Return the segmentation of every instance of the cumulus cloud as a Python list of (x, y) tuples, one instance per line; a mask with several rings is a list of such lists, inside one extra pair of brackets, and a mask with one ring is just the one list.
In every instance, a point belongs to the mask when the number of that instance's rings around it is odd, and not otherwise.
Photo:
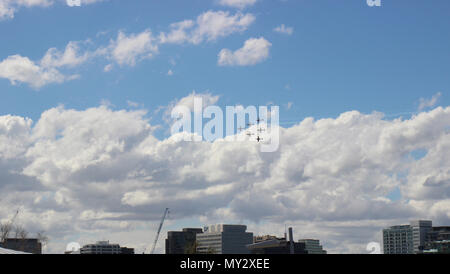
[[(319, 119), (307, 118), (292, 127), (280, 129), (280, 149), (274, 153), (261, 153), (256, 142), (228, 142), (221, 140), (210, 142), (184, 142), (175, 136), (160, 140), (153, 136), (153, 128), (149, 123), (144, 110), (112, 110), (105, 106), (83, 110), (73, 110), (60, 107), (48, 110), (33, 124), (29, 119), (16, 116), (0, 116), (0, 192), (9, 194), (1, 197), (0, 219), (7, 219), (20, 204), (23, 208), (23, 221), (26, 227), (38, 228), (47, 230), (54, 244), (65, 241), (70, 235), (96, 232), (117, 239), (119, 234), (139, 242), (140, 232), (133, 229), (150, 221), (156, 225), (164, 207), (171, 207), (173, 224), (187, 218), (194, 218), (200, 223), (243, 221), (257, 232), (282, 234), (285, 223), (301, 226), (298, 236), (322, 238), (332, 252), (360, 252), (370, 240), (379, 240), (380, 226), (406, 222), (414, 218), (428, 218), (440, 223), (449, 222), (449, 186), (450, 163), (447, 156), (450, 152), (450, 107), (441, 107), (415, 115), (409, 119), (385, 120), (380, 113), (365, 114), (355, 111), (346, 112), (335, 118)], [(400, 189), (402, 198), (394, 202), (385, 197), (396, 188)], [(421, 160), (410, 156), (415, 150), (427, 150), (426, 155)], [(189, 104), (192, 99), (184, 98), (176, 102)]]
[(124, 65), (135, 66), (137, 61), (153, 57), (154, 55), (158, 53), (158, 47), (150, 31), (146, 29), (143, 33), (126, 35), (124, 32), (120, 31), (116, 40), (112, 40), (109, 47), (110, 51), (110, 57), (120, 65)]
[(0, 63), (0, 78), (4, 78), (9, 80), (13, 86), (19, 82), (25, 83), (36, 89), (41, 88), (42, 86), (54, 83), (60, 83), (77, 78), (77, 75), (66, 76), (61, 73), (53, 67), (49, 67), (41, 66), (37, 64), (28, 58), (18, 55), (13, 55), (8, 57)]
[(224, 6), (227, 6), (237, 8), (241, 8), (239, 9), (245, 8), (245, 7), (254, 5), (257, 1), (258, 0), (220, 0), (219, 3), (220, 4)]
[(160, 33), (159, 38), (160, 43), (176, 43), (180, 44), (186, 42), (194, 44), (198, 44), (204, 41), (214, 41), (219, 38), (224, 37), (236, 32), (244, 32), (255, 20), (255, 16), (249, 13), (245, 14), (239, 12), (233, 15), (228, 12), (222, 11), (207, 11), (197, 17), (196, 21), (188, 20), (181, 21), (170, 25), (171, 30), (167, 33), (164, 32)]
[[(21, 82), (29, 85), (33, 88), (38, 89), (46, 85), (54, 83), (61, 83), (78, 78), (78, 74), (66, 75), (62, 69), (72, 69), (79, 66), (96, 57), (106, 58), (110, 63), (104, 66), (103, 71), (108, 73), (114, 68), (114, 64), (121, 66), (134, 66), (140, 61), (151, 58), (159, 53), (159, 45), (169, 43), (186, 43), (199, 44), (205, 41), (213, 41), (236, 32), (243, 32), (254, 22), (255, 18), (252, 14), (244, 14), (239, 12), (233, 15), (228, 12), (220, 11), (207, 11), (198, 16), (196, 21), (187, 20), (171, 24), (169, 33), (161, 32), (157, 37), (148, 29), (142, 32), (127, 34), (123, 31), (119, 31), (115, 39), (111, 39), (108, 45), (99, 46), (95, 49), (86, 49), (85, 45), (90, 43), (90, 39), (83, 42), (70, 41), (63, 51), (53, 48), (49, 48), (39, 63), (17, 54), (8, 57), (0, 62), (0, 78), (6, 78), (14, 85)], [(0, 16), (9, 12), (7, 2), (0, 1)], [(41, 5), (45, 2), (49, 5), (53, 3), (52, 1), (43, 2), (38, 0), (20, 4), (25, 6)], [(90, 4), (98, 1), (85, 1), (81, 3)], [(170, 69), (166, 75), (170, 76), (174, 73)]]
[(281, 25), (275, 28), (274, 27), (274, 31), (280, 33), (290, 35), (292, 35), (294, 30), (293, 27), (287, 27), (283, 24), (281, 24)]
[(221, 66), (248, 66), (257, 64), (262, 62), (269, 57), (269, 51), (272, 44), (264, 38), (262, 37), (260, 38), (253, 38), (249, 39), (245, 42), (243, 47), (233, 52), (228, 49), (222, 49), (218, 56), (218, 64)]
[(175, 102), (171, 105), (178, 106), (184, 106), (188, 107), (191, 111), (194, 111), (194, 99), (196, 98), (201, 99), (203, 104), (203, 108), (216, 104), (218, 101), (220, 96), (211, 94), (212, 93), (205, 92), (207, 93), (196, 93), (194, 90), (192, 93), (187, 96), (184, 97), (179, 100), (175, 100)]

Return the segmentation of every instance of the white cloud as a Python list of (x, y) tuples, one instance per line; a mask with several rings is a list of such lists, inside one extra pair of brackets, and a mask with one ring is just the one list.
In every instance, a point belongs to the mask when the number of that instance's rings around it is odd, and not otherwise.
[(178, 107), (183, 106), (187, 107), (191, 112), (194, 112), (194, 100), (197, 99), (201, 99), (202, 101), (202, 108), (204, 109), (209, 106), (213, 105), (217, 103), (220, 97), (221, 96), (215, 95), (214, 95), (208, 92), (202, 93), (197, 93), (193, 90), (192, 93), (178, 100), (178, 99), (173, 101), (167, 106), (164, 107), (165, 111), (163, 115), (163, 119), (168, 123), (172, 122), (171, 115), (171, 113), (173, 109)]
[(185, 106), (189, 108), (192, 112), (194, 109), (194, 99), (197, 98), (202, 99), (203, 107), (204, 108), (216, 104), (218, 101), (220, 96), (216, 95), (212, 95), (211, 93), (196, 93), (194, 90), (192, 93), (187, 96), (184, 97), (179, 100), (175, 101), (174, 106)]
[(54, 48), (49, 49), (42, 59), (40, 64), (44, 67), (73, 67), (81, 65), (85, 62), (91, 57), (91, 53), (85, 52), (82, 54), (79, 53), (80, 49), (78, 42), (71, 41), (67, 45), (64, 52), (61, 52)]
[(105, 66), (103, 70), (105, 71), (103, 72), (108, 72), (112, 70), (114, 66), (113, 64), (109, 64)]
[(220, 2), (219, 3), (224, 6), (227, 6), (237, 8), (241, 8), (239, 9), (245, 8), (245, 7), (254, 5), (257, 1), (258, 0), (220, 0)]
[[(80, 111), (60, 107), (45, 111), (35, 125), (28, 119), (15, 116), (0, 116), (0, 193), (7, 193), (0, 202), (0, 216), (5, 219), (21, 204), (23, 209), (22, 221), (26, 227), (47, 230), (53, 246), (73, 235), (82, 234), (86, 231), (115, 238), (119, 232), (128, 239), (136, 239), (141, 232), (133, 230), (123, 231), (136, 225), (143, 226), (150, 220), (157, 223), (164, 207), (170, 207), (175, 225), (187, 218), (196, 219), (199, 223), (243, 221), (255, 232), (282, 234), (285, 223), (294, 225), (299, 237), (318, 237), (333, 252), (355, 252), (364, 250), (366, 244), (380, 236), (381, 227), (425, 217), (441, 224), (448, 223), (450, 161), (447, 156), (450, 152), (450, 107), (423, 112), (406, 120), (386, 120), (381, 113), (364, 114), (354, 111), (342, 113), (339, 117), (317, 120), (307, 118), (290, 128), (280, 128), (280, 150), (275, 153), (261, 153), (255, 142), (182, 142), (172, 138), (159, 140), (154, 137), (144, 111), (114, 111), (104, 106)], [(402, 196), (398, 201), (391, 201), (385, 197), (396, 188), (400, 189)], [(419, 149), (428, 151), (421, 160), (407, 156)], [(190, 106), (194, 93), (176, 102)]]
[(275, 28), (274, 27), (274, 31), (280, 33), (290, 35), (292, 35), (294, 30), (293, 27), (287, 27), (283, 24), (281, 24), (281, 25)]
[(252, 38), (246, 41), (243, 47), (233, 52), (228, 49), (222, 49), (218, 56), (218, 64), (221, 66), (247, 66), (254, 65), (261, 62), (265, 61), (269, 56), (269, 51), (272, 44), (268, 41), (262, 37), (260, 38)]
[[(28, 8), (37, 7), (47, 7), (51, 6), (57, 2), (59, 2), (55, 0), (0, 0), (0, 20), (10, 19), (14, 18), (15, 13), (22, 7)], [(78, 0), (80, 3), (80, 5), (84, 5), (91, 4), (103, 1), (105, 0)], [(66, 0), (67, 4), (71, 3), (75, 1)], [(60, 0), (61, 2), (64, 0)]]
[(198, 16), (195, 22), (191, 20), (187, 20), (171, 24), (169, 33), (160, 32), (159, 39), (159, 43), (177, 43), (179, 44), (187, 42), (194, 44), (198, 44), (204, 41), (214, 41), (219, 38), (224, 37), (236, 32), (243, 32), (254, 22), (255, 18), (251, 13), (243, 14), (239, 12), (233, 15), (228, 12), (220, 11), (207, 11)]
[(127, 36), (124, 32), (120, 31), (116, 40), (111, 41), (109, 47), (110, 53), (110, 57), (120, 65), (124, 65), (135, 66), (137, 61), (153, 57), (154, 55), (158, 53), (158, 47), (155, 40), (152, 36), (152, 33), (148, 30), (138, 34), (131, 34)]
[(56, 69), (52, 67), (46, 67), (40, 66), (29, 59), (29, 58), (18, 55), (13, 55), (0, 62), (0, 78), (4, 78), (9, 80), (13, 86), (19, 82), (25, 83), (29, 85), (33, 88), (38, 89), (45, 85), (56, 83), (60, 83), (77, 78), (77, 75), (67, 76), (63, 75)]
[(439, 92), (438, 92), (429, 99), (421, 98), (419, 104), (418, 110), (421, 111), (427, 108), (429, 108), (435, 106), (437, 102), (441, 96), (442, 94)]

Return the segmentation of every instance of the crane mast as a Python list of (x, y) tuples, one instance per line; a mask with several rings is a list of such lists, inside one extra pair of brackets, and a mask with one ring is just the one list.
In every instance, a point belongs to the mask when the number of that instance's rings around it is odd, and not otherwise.
[(166, 217), (169, 212), (169, 208), (166, 208), (163, 215), (157, 231), (156, 237), (154, 241), (152, 249), (150, 254), (153, 254), (156, 247), (157, 242), (163, 225), (164, 221)]

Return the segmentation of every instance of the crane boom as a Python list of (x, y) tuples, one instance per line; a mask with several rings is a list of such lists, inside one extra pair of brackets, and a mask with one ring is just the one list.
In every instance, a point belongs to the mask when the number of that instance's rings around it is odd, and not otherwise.
[(151, 254), (153, 254), (159, 237), (164, 221), (166, 217), (169, 212), (169, 208), (166, 208), (163, 215), (157, 231), (156, 238), (155, 238), (151, 252)]

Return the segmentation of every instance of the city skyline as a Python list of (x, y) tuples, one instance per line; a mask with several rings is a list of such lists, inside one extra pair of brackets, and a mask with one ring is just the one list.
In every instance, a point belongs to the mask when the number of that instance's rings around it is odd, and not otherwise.
[[(244, 224), (256, 235), (283, 235), (286, 226), (295, 227), (295, 239), (317, 238), (329, 253), (367, 253), (366, 245), (383, 239), (382, 229), (414, 220), (433, 220), (433, 225), (450, 225), (450, 72), (449, 1), (382, 1), (382, 6), (369, 6), (367, 1), (305, 0), (169, 0), (165, 1), (83, 0), (79, 2), (60, 0), (14, 1), (0, 0), (0, 196), (0, 222), (7, 222), (20, 210), (15, 221), (33, 234), (44, 231), (50, 240), (43, 253), (62, 253), (69, 242), (91, 243), (105, 239), (135, 248), (136, 254), (152, 245), (164, 208), (172, 209), (160, 234), (182, 227), (201, 227), (205, 224), (224, 223)], [(221, 138), (211, 141), (186, 142), (178, 135), (170, 135), (174, 121), (171, 111), (182, 105), (193, 112), (195, 99), (201, 99), (204, 108), (211, 107), (225, 111), (227, 107), (279, 107), (279, 117), (269, 111), (264, 119), (279, 118), (279, 145), (274, 152), (263, 152), (260, 148), (268, 140), (257, 125), (251, 138), (262, 137), (262, 141), (228, 142)], [(155, 252), (164, 253), (164, 241), (160, 239)], [(236, 134), (249, 134), (250, 126), (240, 132), (236, 126)], [(223, 125), (230, 121), (224, 116)]]

